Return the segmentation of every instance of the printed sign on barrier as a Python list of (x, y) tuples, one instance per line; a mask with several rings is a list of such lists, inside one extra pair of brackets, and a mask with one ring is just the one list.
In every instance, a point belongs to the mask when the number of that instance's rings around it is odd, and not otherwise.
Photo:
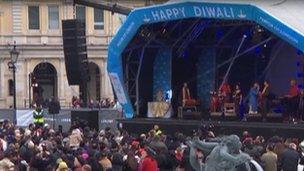
[(18, 110), (16, 111), (17, 119), (17, 126), (21, 126), (23, 127), (27, 126), (31, 123), (33, 123), (33, 110), (31, 109), (29, 110)]

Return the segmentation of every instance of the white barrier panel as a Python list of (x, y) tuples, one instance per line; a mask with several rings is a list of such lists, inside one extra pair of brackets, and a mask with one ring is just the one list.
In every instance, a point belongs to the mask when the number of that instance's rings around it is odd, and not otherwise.
[(17, 126), (27, 126), (31, 123), (33, 123), (33, 111), (32, 109), (30, 110), (17, 110), (16, 114), (17, 116)]

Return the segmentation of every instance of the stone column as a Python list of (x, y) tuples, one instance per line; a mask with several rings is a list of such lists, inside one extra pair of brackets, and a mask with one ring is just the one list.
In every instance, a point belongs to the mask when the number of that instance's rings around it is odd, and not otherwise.
[(27, 81), (25, 78), (27, 76), (24, 76), (25, 64), (24, 66), (25, 60), (23, 59), (18, 59), (17, 63), (16, 64), (16, 95), (17, 99), (16, 104), (18, 108), (22, 108), (25, 107), (25, 95), (27, 90), (24, 89), (26, 89), (26, 85)]
[(59, 101), (66, 101), (66, 93), (65, 88), (64, 84), (65, 86), (65, 80), (63, 79), (67, 78), (65, 76), (65, 65), (64, 67), (65, 63), (64, 58), (61, 58), (60, 61), (60, 65), (59, 63), (60, 67), (59, 65), (60, 68), (57, 74), (58, 80), (57, 78), (58, 82), (58, 91), (59, 89), (58, 95)]
[(7, 65), (6, 60), (2, 59), (0, 61), (1, 62), (0, 67), (0, 87), (3, 87), (0, 90), (0, 98), (1, 102), (0, 107), (6, 107), (6, 101), (5, 103), (6, 97), (6, 95), (4, 89), (5, 91), (5, 82), (8, 80), (5, 80), (5, 73), (8, 69)]

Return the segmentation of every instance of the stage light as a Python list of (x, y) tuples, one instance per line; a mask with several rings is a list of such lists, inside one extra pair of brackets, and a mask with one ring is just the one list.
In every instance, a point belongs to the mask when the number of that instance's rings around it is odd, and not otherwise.
[(262, 51), (261, 47), (259, 46), (255, 48), (255, 54), (260, 54)]
[(264, 45), (264, 48), (268, 47), (267, 46), (266, 42)]
[(255, 29), (257, 33), (262, 33), (264, 31), (262, 27), (258, 25), (255, 27)]

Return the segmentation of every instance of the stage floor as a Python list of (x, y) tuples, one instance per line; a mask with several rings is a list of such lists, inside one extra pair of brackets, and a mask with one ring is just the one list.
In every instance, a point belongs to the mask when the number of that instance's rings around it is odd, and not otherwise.
[(294, 123), (279, 123), (261, 122), (257, 122), (225, 121), (209, 121), (189, 120), (175, 119), (153, 118), (136, 118), (132, 119), (118, 119), (117, 121), (122, 127), (124, 129), (131, 133), (138, 134), (142, 133), (146, 133), (153, 128), (155, 124), (159, 125), (162, 131), (167, 134), (173, 134), (177, 132), (181, 132), (187, 135), (191, 135), (192, 133), (203, 125), (213, 125), (213, 130), (217, 135), (222, 134), (234, 134), (241, 135), (244, 130), (249, 131), (253, 136), (261, 135), (265, 137), (270, 137), (276, 135), (287, 137), (301, 138), (301, 141), (304, 137), (304, 123), (292, 124)]

